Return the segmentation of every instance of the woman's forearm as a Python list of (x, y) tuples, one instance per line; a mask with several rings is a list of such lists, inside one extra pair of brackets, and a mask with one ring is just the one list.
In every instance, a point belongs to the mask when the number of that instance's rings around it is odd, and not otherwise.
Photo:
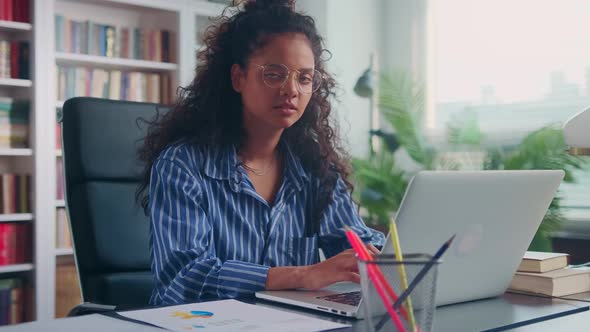
[(284, 267), (273, 267), (269, 269), (266, 282), (266, 289), (269, 290), (294, 289), (306, 287), (305, 282), (305, 275), (309, 272), (310, 266), (288, 266)]
[[(302, 266), (274, 267), (269, 269), (265, 286), (266, 290), (274, 290), (304, 288), (311, 290), (315, 290), (323, 288), (337, 282), (353, 282), (360, 283), (360, 278), (355, 253), (352, 249), (348, 249), (322, 262), (307, 266)], [(378, 254), (379, 251), (372, 245), (368, 245), (369, 250), (374, 254)]]

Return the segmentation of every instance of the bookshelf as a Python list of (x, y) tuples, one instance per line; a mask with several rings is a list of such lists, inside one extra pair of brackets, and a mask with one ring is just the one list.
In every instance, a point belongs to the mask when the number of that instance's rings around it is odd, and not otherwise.
[(17, 213), (13, 214), (0, 214), (0, 223), (3, 222), (12, 222), (25, 221), (29, 221), (33, 220), (33, 214), (31, 213)]
[[(0, 173), (31, 174), (32, 184), (31, 193), (32, 211), (27, 213), (12, 213), (0, 214), (0, 225), (13, 224), (26, 224), (32, 228), (32, 261), (20, 264), (0, 265), (0, 278), (23, 277), (33, 288), (29, 312), (25, 313), (28, 320), (45, 320), (64, 315), (80, 296), (74, 267), (75, 257), (72, 249), (58, 245), (61, 240), (57, 234), (63, 227), (63, 222), (58, 220), (65, 210), (65, 202), (58, 194), (58, 164), (62, 157), (61, 147), (58, 143), (57, 113), (62, 109), (65, 100), (73, 96), (96, 95), (113, 99), (143, 100), (149, 98), (162, 102), (171, 101), (177, 86), (187, 84), (192, 80), (196, 61), (196, 51), (200, 46), (201, 35), (213, 16), (219, 15), (225, 9), (225, 4), (203, 0), (29, 0), (29, 22), (17, 22), (0, 19), (0, 40), (30, 42), (29, 78), (0, 77), (0, 97), (30, 100), (29, 127), (29, 147), (0, 147)], [(97, 73), (109, 79), (129, 72), (128, 82), (135, 80), (143, 85), (151, 79), (152, 93), (111, 93), (111, 89), (123, 91), (123, 78), (120, 85), (109, 86), (108, 91), (85, 90), (70, 86), (70, 93), (64, 93), (62, 80), (67, 72), (64, 68), (74, 68), (86, 81)], [(144, 36), (143, 51), (130, 47), (132, 38), (126, 42), (115, 43), (113, 49), (109, 49), (106, 36), (111, 26), (116, 36), (124, 36), (124, 29)], [(75, 28), (78, 36), (86, 26), (87, 38), (72, 38), (66, 42), (65, 21), (70, 35)], [(105, 48), (96, 48), (104, 40)], [(103, 32), (103, 28), (105, 39), (97, 41)]]
[(0, 273), (4, 274), (8, 273), (23, 272), (32, 271), (34, 268), (33, 264), (27, 263), (23, 264), (16, 264), (0, 266)]
[(169, 63), (143, 60), (119, 58), (112, 58), (100, 56), (80, 54), (72, 54), (57, 52), (56, 55), (56, 60), (58, 64), (80, 65), (99, 66), (102, 68), (127, 69), (153, 71), (175, 71), (178, 69), (178, 65), (174, 63)]
[[(34, 160), (33, 146), (34, 128), (33, 121), (34, 107), (33, 82), (31, 70), (33, 59), (31, 55), (33, 24), (29, 23), (32, 19), (21, 16), (26, 11), (22, 1), (14, 1), (11, 10), (0, 10), (0, 179), (0, 189), (2, 193), (0, 201), (0, 279), (9, 282), (9, 287), (5, 282), (0, 292), (0, 297), (10, 296), (12, 303), (2, 302), (2, 308), (9, 307), (10, 311), (24, 313), (26, 308), (33, 303), (23, 294), (35, 284), (37, 277), (32, 251), (35, 220), (32, 203), (31, 190)], [(12, 324), (32, 319), (32, 312), (24, 317), (18, 314), (0, 318), (0, 325)]]
[(71, 248), (57, 248), (55, 251), (55, 255), (58, 256), (64, 256), (73, 255), (73, 249)]
[(32, 156), (33, 154), (33, 150), (29, 148), (0, 148), (0, 156)]
[(5, 87), (31, 87), (32, 85), (32, 81), (30, 80), (23, 79), (5, 78), (0, 78), (0, 86)]
[(0, 20), (0, 31), (18, 32), (21, 31), (31, 31), (33, 26), (29, 23), (21, 22), (10, 21), (4, 20)]

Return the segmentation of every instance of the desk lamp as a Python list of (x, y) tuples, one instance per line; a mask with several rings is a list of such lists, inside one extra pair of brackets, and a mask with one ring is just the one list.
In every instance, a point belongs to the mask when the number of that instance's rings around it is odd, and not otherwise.
[(378, 142), (374, 136), (376, 128), (378, 125), (378, 121), (375, 109), (375, 100), (376, 80), (374, 76), (374, 54), (370, 54), (370, 65), (358, 79), (353, 89), (354, 93), (361, 97), (369, 99), (369, 152), (372, 157), (378, 148)]
[(564, 136), (566, 143), (569, 147), (568, 152), (573, 155), (581, 155), (590, 156), (590, 107), (566, 120), (563, 130)]

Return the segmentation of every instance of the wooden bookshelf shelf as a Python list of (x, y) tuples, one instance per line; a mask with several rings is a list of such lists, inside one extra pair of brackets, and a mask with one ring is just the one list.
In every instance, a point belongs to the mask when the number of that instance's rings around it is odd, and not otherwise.
[(0, 214), (0, 222), (5, 222), (24, 221), (28, 221), (33, 220), (33, 214), (31, 213), (18, 213), (16, 214)]
[(10, 21), (0, 20), (0, 31), (31, 31), (32, 29), (32, 25), (28, 23)]
[(31, 87), (32, 85), (32, 81), (30, 80), (21, 79), (5, 78), (0, 78), (0, 86), (11, 87)]
[(170, 63), (141, 60), (118, 58), (114, 58), (91, 55), (56, 52), (55, 57), (58, 64), (69, 64), (90, 65), (116, 69), (127, 69), (147, 71), (176, 71), (179, 66), (175, 63)]
[(66, 256), (73, 255), (74, 253), (73, 248), (57, 248), (55, 251), (55, 255), (58, 256)]
[(32, 156), (33, 154), (33, 150), (28, 148), (0, 148), (0, 157), (3, 156)]
[(21, 272), (33, 270), (33, 264), (27, 263), (26, 264), (22, 264), (6, 265), (0, 266), (0, 274), (5, 273), (17, 272)]

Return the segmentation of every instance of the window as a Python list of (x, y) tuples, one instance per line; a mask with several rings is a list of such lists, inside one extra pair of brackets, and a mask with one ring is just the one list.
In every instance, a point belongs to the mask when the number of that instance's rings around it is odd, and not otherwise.
[[(580, 0), (555, 1), (551, 0), (447, 0), (432, 2), (435, 17), (432, 34), (435, 51), (431, 55), (434, 66), (431, 73), (434, 80), (434, 110), (427, 113), (426, 126), (428, 136), (440, 141), (445, 137), (448, 123), (469, 116), (476, 120), (488, 143), (510, 145), (519, 142), (527, 133), (549, 124), (561, 125), (566, 119), (590, 106), (590, 35), (587, 28), (587, 23), (590, 17), (590, 1)], [(563, 206), (585, 211), (590, 215), (590, 171), (582, 171), (578, 174), (578, 183), (563, 185)]]

